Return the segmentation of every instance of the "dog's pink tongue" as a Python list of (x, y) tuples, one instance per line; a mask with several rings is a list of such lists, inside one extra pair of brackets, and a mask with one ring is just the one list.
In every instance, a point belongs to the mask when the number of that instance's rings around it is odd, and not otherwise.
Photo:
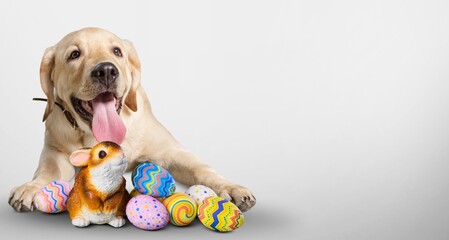
[(95, 137), (98, 142), (107, 141), (111, 141), (116, 143), (121, 144), (124, 139), (126, 132), (126, 128), (123, 122), (119, 116), (116, 110), (115, 105), (115, 97), (111, 94), (107, 93), (96, 97), (93, 101), (93, 111), (92, 130)]

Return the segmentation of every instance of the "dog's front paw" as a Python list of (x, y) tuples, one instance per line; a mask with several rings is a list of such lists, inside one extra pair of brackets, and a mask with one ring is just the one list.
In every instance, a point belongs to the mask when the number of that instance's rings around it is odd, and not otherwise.
[(20, 186), (13, 188), (10, 195), (9, 199), (9, 203), (16, 211), (21, 212), (34, 211), (35, 207), (33, 203), (33, 200), (35, 196), (40, 190), (41, 187), (35, 183), (31, 182), (29, 182)]
[(230, 184), (232, 185), (225, 186), (220, 190), (217, 193), (219, 196), (229, 200), (235, 204), (240, 210), (244, 212), (248, 210), (253, 207), (256, 203), (256, 199), (249, 189), (246, 188), (242, 186), (238, 185)]

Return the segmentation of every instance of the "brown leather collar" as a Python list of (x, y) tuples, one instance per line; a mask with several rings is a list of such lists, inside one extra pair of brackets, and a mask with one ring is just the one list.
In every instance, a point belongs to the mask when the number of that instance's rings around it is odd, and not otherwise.
[[(61, 109), (64, 114), (66, 118), (73, 127), (75, 130), (79, 127), (76, 121), (71, 114), (71, 113), (64, 108), (63, 105), (57, 102), (54, 103)], [(47, 102), (48, 100), (44, 98), (33, 98), (34, 101), (43, 101)]]

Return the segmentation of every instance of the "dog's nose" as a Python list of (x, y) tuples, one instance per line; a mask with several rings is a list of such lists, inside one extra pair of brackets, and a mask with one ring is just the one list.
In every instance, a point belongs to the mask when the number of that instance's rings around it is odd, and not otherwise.
[(96, 65), (94, 69), (92, 71), (91, 75), (94, 80), (97, 80), (104, 85), (108, 87), (111, 84), (118, 78), (119, 74), (119, 72), (115, 65), (109, 62), (104, 62)]

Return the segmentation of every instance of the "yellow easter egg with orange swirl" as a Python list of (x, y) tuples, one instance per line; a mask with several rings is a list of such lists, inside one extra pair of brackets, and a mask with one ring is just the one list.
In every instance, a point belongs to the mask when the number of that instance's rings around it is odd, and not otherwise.
[(184, 193), (176, 193), (164, 199), (163, 204), (167, 209), (169, 213), (170, 217), (170, 223), (176, 226), (186, 226), (193, 222), (196, 217), (197, 213), (197, 205), (191, 197)]

